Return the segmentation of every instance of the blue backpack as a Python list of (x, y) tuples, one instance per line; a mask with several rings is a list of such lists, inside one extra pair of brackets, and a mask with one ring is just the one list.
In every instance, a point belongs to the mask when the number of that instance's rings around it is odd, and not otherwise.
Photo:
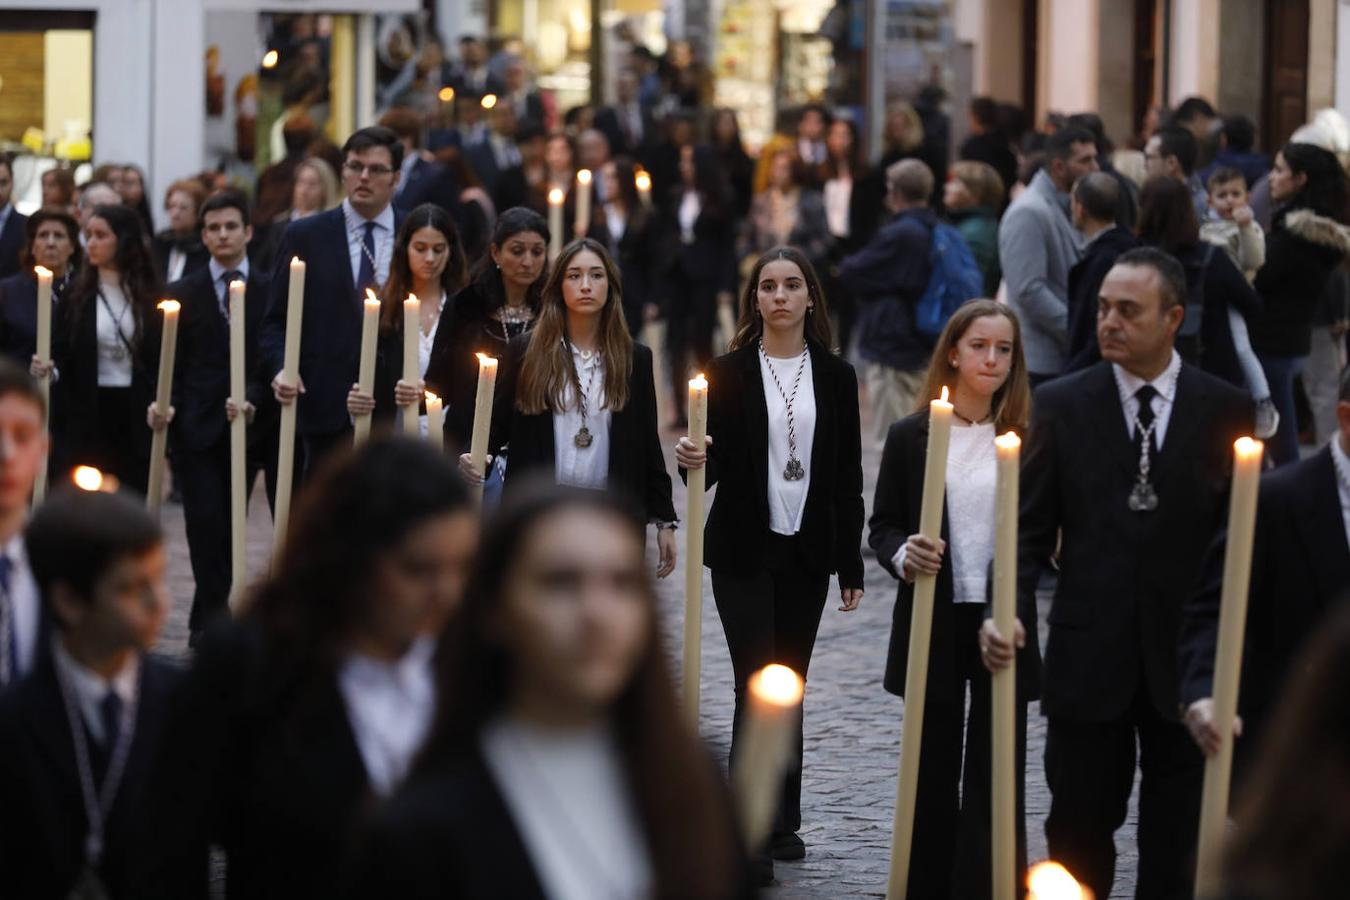
[(965, 302), (980, 297), (983, 292), (983, 277), (965, 240), (955, 228), (939, 221), (933, 228), (930, 258), (932, 269), (928, 283), (915, 308), (916, 327), (921, 334), (931, 340), (936, 340), (953, 312)]

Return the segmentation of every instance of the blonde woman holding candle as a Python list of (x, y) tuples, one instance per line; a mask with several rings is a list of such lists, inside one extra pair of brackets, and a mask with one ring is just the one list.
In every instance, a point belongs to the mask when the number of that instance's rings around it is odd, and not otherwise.
[[(921, 410), (891, 426), (884, 444), (868, 539), (884, 569), (900, 581), (884, 680), (887, 691), (904, 696), (914, 585), (917, 575), (937, 576), (916, 807), (909, 890), (910, 898), (988, 898), (991, 889), (990, 850), (990, 674), (981, 661), (978, 635), (985, 616), (986, 591), (993, 557), (997, 433), (1025, 430), (1031, 401), (1018, 320), (1010, 308), (989, 299), (966, 302), (952, 316), (935, 346)], [(947, 458), (946, 508), (940, 541), (934, 543), (918, 532), (928, 432), (928, 400), (938, 397), (943, 387), (950, 389), (955, 415)], [(1017, 707), (1019, 774), (1025, 769), (1026, 692)], [(1018, 844), (1021, 868), (1025, 868), (1025, 836), (1019, 812)], [(969, 687), (971, 702), (967, 712), (965, 698)]]
[[(778, 247), (761, 257), (751, 271), (731, 352), (709, 364), (708, 446), (698, 449), (685, 436), (674, 451), (682, 471), (707, 466), (706, 487), (718, 486), (705, 533), (705, 559), (734, 667), (736, 708), (732, 740), (732, 767), (757, 763), (737, 757), (737, 742), (745, 710), (745, 691), (750, 675), (771, 662), (789, 666), (805, 679), (832, 574), (838, 574), (842, 612), (855, 609), (863, 596), (862, 531), (864, 515), (857, 378), (851, 366), (832, 351), (832, 333), (819, 280), (807, 258), (796, 248)], [(801, 727), (798, 723), (769, 850), (776, 859), (801, 859), (806, 847), (799, 837), (802, 766)], [(771, 860), (760, 860), (761, 879), (772, 879)]]

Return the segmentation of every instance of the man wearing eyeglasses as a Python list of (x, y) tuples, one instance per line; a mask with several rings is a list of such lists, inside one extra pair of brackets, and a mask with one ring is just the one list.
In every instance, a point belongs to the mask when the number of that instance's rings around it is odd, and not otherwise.
[[(330, 450), (347, 444), (351, 434), (351, 423), (346, 406), (347, 393), (357, 377), (361, 330), (362, 303), (367, 287), (379, 293), (388, 276), (400, 214), (393, 206), (405, 147), (393, 131), (377, 126), (354, 131), (343, 147), (342, 177), (346, 198), (336, 209), (289, 223), (276, 259), (265, 320), (260, 335), (260, 352), (268, 371), (276, 373), (271, 386), (279, 404), (299, 403), (296, 428), (307, 474)], [(286, 384), (282, 378), (286, 325), (290, 261), (294, 256), (307, 263), (298, 384)]]

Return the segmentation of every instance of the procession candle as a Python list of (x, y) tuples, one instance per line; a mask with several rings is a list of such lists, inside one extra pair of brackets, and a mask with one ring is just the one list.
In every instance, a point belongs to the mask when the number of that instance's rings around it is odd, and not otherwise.
[[(364, 394), (371, 394), (373, 390), (378, 331), (378, 326), (381, 303), (372, 290), (367, 287), (363, 308), (363, 321), (358, 373), (358, 387)], [(368, 438), (371, 426), (371, 413), (355, 417), (354, 424), (354, 444), (358, 446)]]
[[(683, 687), (686, 710), (691, 726), (696, 732), (699, 724), (701, 652), (701, 619), (703, 595), (704, 509), (706, 482), (706, 466), (687, 471), (686, 564), (683, 664)], [(703, 373), (689, 381), (687, 417), (689, 424), (688, 438), (697, 449), (703, 449), (706, 439), (708, 383)]]
[[(420, 302), (415, 295), (409, 294), (404, 303), (403, 381), (410, 385), (416, 385), (420, 382), (419, 361), (419, 351), (421, 332), (421, 313)], [(403, 432), (408, 435), (417, 435), (419, 431), (419, 404), (415, 402), (402, 408)]]
[[(164, 315), (160, 358), (155, 406), (159, 416), (167, 418), (170, 406), (180, 304), (177, 300), (164, 300), (157, 305)], [(147, 506), (153, 512), (158, 513), (162, 500), (164, 472), (166, 463), (167, 426), (153, 431), (150, 466), (147, 490)]]
[[(281, 406), (280, 415), (277, 483), (274, 516), (273, 557), (278, 556), (284, 542), (288, 523), (294, 471), (295, 436), (298, 395), (293, 402)], [(300, 345), (303, 317), (305, 263), (297, 257), (292, 259), (290, 266), (286, 331), (282, 381), (290, 385), (297, 385), (299, 381)]]
[[(992, 675), (992, 819), (992, 900), (1013, 900), (1017, 889), (1015, 829), (1016, 790), (1015, 765), (1015, 744), (1016, 662)], [(1020, 445), (1020, 439), (1014, 432), (1008, 432), (995, 439), (997, 457), (993, 586), (993, 608), (995, 625), (1000, 635), (1011, 639), (1015, 626)]]
[[(479, 371), (472, 433), (470, 447), (471, 462), (475, 471), (485, 473), (486, 461), (498, 364), (498, 360), (478, 352)], [(482, 485), (476, 485), (472, 489), (476, 501), (481, 504), (483, 490)]]
[(230, 371), (231, 397), (237, 412), (230, 429), (231, 459), (231, 545), (232, 583), (230, 602), (232, 608), (236, 607), (246, 581), (247, 455), (247, 424), (244, 408), (246, 402), (245, 307), (246, 283), (242, 280), (234, 280), (229, 286)]
[(556, 259), (560, 253), (563, 245), (563, 207), (565, 199), (565, 193), (560, 188), (552, 188), (548, 194), (550, 242), (549, 249), (549, 261)]
[(577, 186), (574, 233), (578, 237), (584, 237), (589, 229), (591, 211), (592, 189), (592, 171), (583, 168), (578, 171), (576, 176)]
[[(915, 579), (905, 687), (904, 709), (892, 848), (886, 900), (899, 900), (907, 895), (920, 748), (921, 744), (935, 584), (935, 576), (920, 574)], [(943, 387), (940, 398), (931, 401), (924, 479), (919, 522), (919, 533), (935, 542), (939, 541), (945, 492), (945, 479), (953, 406), (948, 400), (948, 389)]]
[(793, 741), (804, 692), (804, 683), (799, 675), (789, 667), (773, 663), (757, 672), (748, 679), (748, 709), (741, 763), (732, 771), (745, 846), (751, 852), (758, 850), (767, 839), (780, 796), (784, 773)]
[(1218, 752), (1206, 759), (1197, 854), (1196, 896), (1215, 896), (1220, 890), (1220, 865), (1227, 814), (1232, 764), (1234, 719), (1236, 715), (1253, 547), (1263, 443), (1248, 437), (1241, 437), (1234, 444), (1234, 459), (1213, 683), (1214, 720), (1221, 742)]
[[(42, 266), (35, 266), (34, 270), (37, 278), (37, 325), (36, 356), (44, 362), (49, 362), (51, 357), (52, 271)], [(33, 505), (40, 504), (45, 495), (47, 476), (47, 467), (45, 463), (40, 467), (34, 486), (33, 495)], [(39, 380), (39, 387), (44, 403), (44, 408), (50, 410), (50, 375), (44, 375)], [(50, 432), (49, 415), (44, 422), (44, 431)]]
[(427, 438), (430, 444), (438, 450), (443, 449), (443, 431), (444, 423), (443, 402), (439, 396), (429, 391), (425, 394), (428, 424)]
[(1081, 886), (1071, 874), (1060, 863), (1045, 861), (1034, 865), (1028, 873), (1027, 883), (1028, 889), (1026, 900), (1092, 900), (1092, 893)]
[(635, 176), (635, 184), (640, 199), (644, 207), (650, 208), (652, 204), (651, 194), (652, 186), (651, 176), (644, 170), (639, 170)]

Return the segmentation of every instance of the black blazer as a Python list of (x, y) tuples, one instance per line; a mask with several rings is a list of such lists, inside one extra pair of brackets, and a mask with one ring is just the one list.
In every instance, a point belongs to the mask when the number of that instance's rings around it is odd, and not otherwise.
[(649, 107), (639, 104), (642, 123), (642, 133), (639, 139), (635, 141), (629, 139), (628, 133), (621, 123), (618, 107), (612, 106), (603, 107), (596, 111), (594, 119), (594, 127), (606, 136), (612, 156), (628, 156), (639, 162), (645, 163), (656, 140), (658, 127)]
[[(289, 223), (278, 250), (270, 286), (270, 296), (259, 338), (259, 351), (267, 385), (283, 369), (290, 262), (296, 256), (306, 263), (305, 297), (299, 370), (307, 391), (298, 402), (297, 427), (300, 434), (332, 434), (350, 426), (346, 397), (358, 374), (363, 297), (357, 292), (353, 276), (343, 208), (341, 207)], [(396, 233), (403, 216), (396, 208), (394, 227)]]
[[(894, 423), (888, 431), (877, 479), (873, 510), (869, 525), (869, 542), (882, 568), (899, 581), (884, 679), (884, 689), (898, 696), (904, 697), (914, 589), (893, 566), (892, 559), (911, 534), (918, 533), (930, 418), (926, 409)], [(960, 641), (975, 641), (977, 636), (959, 634), (956, 629), (951, 553), (945, 553), (936, 581), (929, 663), (930, 700), (936, 701), (940, 686), (951, 684)], [(1040, 656), (1037, 635), (1028, 628), (1027, 645), (1018, 652), (1017, 675), (1023, 699), (1034, 699), (1039, 678)], [(944, 502), (940, 537), (949, 544), (949, 522)], [(1018, 615), (1024, 623), (1035, 620), (1035, 609), (1018, 609)]]
[[(664, 274), (678, 279), (677, 284), (705, 286), (713, 291), (735, 291), (736, 224), (729, 209), (714, 208), (705, 201), (694, 225), (692, 243), (683, 243), (677, 212), (681, 202), (681, 192), (677, 189), (671, 196), (665, 222), (663, 243), (665, 247)], [(686, 309), (692, 301), (682, 290), (667, 282), (664, 299), (676, 309)]]
[[(68, 718), (50, 654), (43, 654), (29, 678), (0, 698), (0, 864), (6, 897), (65, 898), (83, 869), (87, 823)], [(151, 799), (159, 776), (172, 692), (180, 675), (173, 666), (153, 656), (142, 656), (134, 735), (127, 764), (105, 830), (105, 852), (99, 874), (112, 897), (141, 897), (159, 848), (152, 837), (153, 816), (162, 811)]]
[[(19, 271), (0, 282), (0, 353), (13, 360), (25, 370), (29, 368), (31, 357), (36, 353), (37, 303), (37, 280), (31, 272)], [(53, 323), (60, 314), (60, 301), (65, 287), (59, 282), (53, 282)]]
[[(193, 451), (205, 450), (227, 437), (229, 427), (223, 406), (230, 393), (230, 343), (229, 322), (221, 312), (209, 267), (198, 270), (167, 289), (181, 304), (173, 393), (175, 418), (169, 430), (174, 446)], [(270, 436), (274, 444), (279, 408), (269, 386), (272, 373), (264, 373), (258, 363), (258, 333), (268, 298), (269, 276), (250, 267), (245, 296), (245, 341), (246, 397), (256, 408), (255, 421), (248, 426), (250, 448), (265, 447)]]
[[(1293, 465), (1271, 471), (1262, 478), (1258, 503), (1239, 703), (1245, 731), (1239, 745), (1250, 751), (1258, 746), (1262, 726), (1269, 721), (1298, 652), (1330, 610), (1350, 598), (1350, 558), (1331, 448), (1325, 447), (1316, 455)], [(1211, 548), (1203, 581), (1186, 606), (1181, 643), (1182, 703), (1187, 704), (1211, 695), (1226, 541), (1222, 533)]]
[(11, 208), (10, 214), (6, 220), (3, 229), (0, 229), (0, 278), (4, 278), (20, 271), (20, 256), (26, 243), (26, 227), (28, 217)]
[(1029, 636), (1035, 634), (1035, 589), (1061, 535), (1059, 577), (1048, 619), (1050, 630), (1044, 654), (1041, 706), (1046, 716), (1101, 723), (1123, 716), (1141, 687), (1146, 688), (1157, 712), (1170, 722), (1179, 719), (1177, 649), (1183, 605), (1196, 586), (1206, 548), (1224, 519), (1233, 440), (1252, 428), (1253, 410), (1249, 395), (1183, 362), (1162, 447), (1152, 468), (1159, 506), (1153, 513), (1130, 512), (1126, 502), (1137, 476), (1138, 454), (1128, 432), (1112, 365), (1105, 362), (1044, 384), (1035, 394), (1031, 424), (1023, 452), (1019, 538), (1019, 611)]
[[(714, 571), (755, 572), (763, 567), (769, 532), (767, 409), (756, 343), (752, 343), (712, 361), (708, 369), (709, 391), (708, 433), (715, 440), (708, 454), (706, 487), (718, 486), (705, 530), (705, 565)], [(810, 353), (816, 410), (809, 486), (799, 540), (803, 565), (814, 572), (837, 573), (842, 588), (863, 588), (861, 548), (864, 513), (857, 378), (851, 365), (838, 356), (812, 345)]]
[(653, 300), (653, 284), (655, 277), (654, 261), (657, 255), (656, 240), (657, 225), (654, 215), (644, 209), (635, 210), (630, 213), (624, 232), (617, 242), (610, 233), (607, 219), (601, 207), (594, 217), (587, 236), (601, 243), (608, 249), (620, 272), (623, 311), (630, 335), (637, 337), (644, 324), (644, 307), (649, 300)]
[(151, 253), (155, 270), (162, 283), (167, 279), (170, 254), (175, 246), (181, 246), (187, 257), (181, 278), (185, 278), (198, 270), (206, 267), (210, 259), (210, 255), (201, 241), (195, 235), (189, 240), (182, 241), (176, 240), (173, 232), (161, 232), (153, 237), (151, 243)]
[[(628, 379), (629, 401), (623, 409), (612, 411), (609, 438), (608, 484), (612, 488), (623, 488), (640, 504), (649, 521), (669, 522), (677, 520), (672, 498), (672, 485), (662, 450), (657, 418), (652, 356), (650, 348), (634, 343), (632, 366)], [(510, 436), (504, 490), (518, 486), (531, 471), (554, 473), (556, 462), (553, 413), (524, 414), (515, 407), (518, 378), (529, 336), (522, 336), (513, 340), (502, 368), (494, 400), (491, 452), (497, 453)]]

